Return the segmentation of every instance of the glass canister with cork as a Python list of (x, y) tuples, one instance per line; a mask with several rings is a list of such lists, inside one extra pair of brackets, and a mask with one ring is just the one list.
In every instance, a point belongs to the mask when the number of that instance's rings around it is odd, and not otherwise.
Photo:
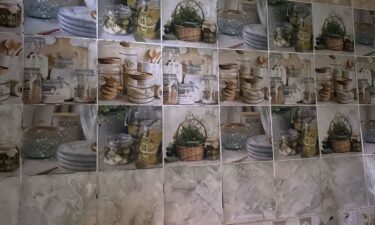
[(95, 82), (96, 82), (95, 76), (93, 70), (85, 69), (77, 69), (75, 72), (77, 81), (76, 85), (74, 89), (74, 102), (81, 103), (90, 103), (95, 102), (96, 96), (96, 86)]
[(202, 94), (202, 103), (205, 104), (217, 104), (218, 99), (218, 95), (217, 78), (215, 75), (206, 75), (202, 76), (202, 82), (201, 86)]
[(137, 4), (137, 18), (136, 33), (142, 37), (152, 39), (157, 38), (158, 35), (156, 31), (159, 29), (157, 26), (160, 21), (160, 0), (139, 0)]

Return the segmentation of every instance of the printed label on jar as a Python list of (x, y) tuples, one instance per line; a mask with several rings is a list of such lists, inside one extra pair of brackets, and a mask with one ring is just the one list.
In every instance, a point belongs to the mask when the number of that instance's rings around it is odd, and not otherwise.
[(123, 53), (119, 53), (121, 54), (123, 59), (122, 60), (124, 66), (124, 70), (128, 72), (137, 71), (137, 56), (136, 52), (135, 54)]
[(0, 83), (0, 101), (2, 101), (7, 100), (10, 96), (10, 81), (6, 81), (8, 82), (4, 82)]
[(154, 92), (153, 88), (150, 88), (142, 89), (129, 86), (128, 87), (128, 95), (135, 98), (150, 98), (154, 96)]
[(184, 104), (194, 104), (194, 100), (193, 93), (191, 92), (186, 91), (186, 92), (181, 93), (180, 91), (179, 96), (178, 103), (183, 105)]

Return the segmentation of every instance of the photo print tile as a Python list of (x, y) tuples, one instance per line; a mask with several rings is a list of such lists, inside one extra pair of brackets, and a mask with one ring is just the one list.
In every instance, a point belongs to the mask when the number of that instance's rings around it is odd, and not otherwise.
[(267, 0), (243, 1), (218, 0), (218, 19), (217, 17), (218, 25), (218, 33), (219, 31), (218, 42), (220, 48), (241, 49), (262, 50), (268, 50), (267, 33)]
[(36, 175), (57, 174), (96, 171), (97, 167), (96, 139), (97, 135), (96, 128), (96, 122), (97, 114), (96, 105), (28, 105), (24, 106), (23, 117), (23, 132), (22, 155), (23, 164), (22, 169), (24, 175)]
[(98, 75), (99, 105), (119, 105), (123, 104), (130, 105), (162, 105), (162, 87), (161, 60), (161, 49), (160, 45), (150, 44), (107, 41), (99, 41), (98, 48)]
[(220, 109), (220, 116), (221, 138), (223, 158), (223, 163), (235, 163), (247, 161), (272, 161), (273, 157), (272, 140), (270, 116), (270, 109), (266, 106), (231, 107), (227, 106), (222, 106)]
[(217, 0), (212, 1), (194, 0), (162, 0), (162, 4), (163, 8), (162, 13), (162, 35), (163, 43), (169, 45), (196, 47), (217, 47)]
[(318, 124), (317, 111), (315, 106), (300, 106), (296, 107), (286, 106), (272, 106), (272, 132), (275, 160), (284, 160), (306, 158), (314, 158), (319, 157), (318, 132)]
[(335, 5), (319, 4), (314, 4), (313, 7), (313, 19), (314, 17), (313, 26), (314, 33), (315, 51), (317, 53), (333, 54), (348, 55), (354, 55), (354, 42), (353, 19), (353, 11), (351, 8), (340, 6)]
[(362, 155), (363, 153), (360, 129), (361, 125), (359, 119), (359, 115), (358, 106), (354, 105), (349, 106), (345, 105), (340, 105), (338, 106), (319, 106), (317, 107), (319, 143), (319, 149), (320, 147), (322, 157), (330, 157), (354, 155)]
[(138, 5), (136, 1), (104, 0), (100, 0), (98, 7), (98, 32), (99, 38), (109, 40), (115, 40), (136, 42), (155, 43), (160, 43), (161, 0), (157, 0), (142, 2)]
[(84, 0), (86, 1), (74, 0), (56, 2), (53, 0), (47, 0), (42, 2), (33, 0), (25, 1), (24, 18), (25, 16), (24, 30), (25, 34), (51, 35), (56, 36), (81, 37), (88, 38), (97, 38), (97, 13), (96, 8), (97, 4), (97, 0)]
[(162, 107), (152, 106), (125, 106), (99, 105), (98, 126), (98, 159), (99, 171), (140, 169), (149, 168), (162, 167)]
[(312, 5), (307, 3), (303, 3), (295, 1), (290, 1), (268, 0), (269, 18), (268, 16), (269, 38), (270, 51), (297, 52), (312, 52), (313, 48), (313, 32), (312, 9)]
[(270, 80), (271, 104), (276, 105), (314, 105), (316, 101), (315, 85), (315, 81), (313, 73), (313, 56), (308, 54), (281, 53), (270, 53), (270, 63), (269, 68)]

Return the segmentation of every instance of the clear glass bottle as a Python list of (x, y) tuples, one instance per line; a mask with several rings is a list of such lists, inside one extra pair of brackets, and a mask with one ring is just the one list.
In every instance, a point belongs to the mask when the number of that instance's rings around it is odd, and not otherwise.
[(142, 37), (152, 39), (157, 38), (158, 34), (157, 35), (156, 31), (159, 30), (157, 26), (159, 24), (160, 20), (160, 0), (141, 0), (143, 1), (138, 1), (137, 12), (137, 24), (136, 33)]
[(202, 103), (205, 104), (217, 104), (218, 99), (218, 95), (217, 78), (215, 75), (205, 75), (203, 76), (202, 77), (201, 89), (202, 91)]
[(98, 73), (100, 78), (99, 81), (100, 96), (101, 100), (112, 100), (123, 95), (123, 77), (122, 66), (119, 64), (99, 64), (98, 67)]
[(103, 30), (107, 33), (117, 35), (124, 35), (129, 34), (133, 32), (132, 16), (132, 12), (130, 8), (126, 6), (120, 4), (118, 5), (109, 5), (106, 9), (105, 11), (104, 22)]
[(178, 103), (178, 82), (176, 74), (164, 74), (163, 77), (163, 104), (172, 105), (174, 105)]
[(26, 104), (37, 104), (41, 103), (42, 97), (42, 89), (41, 76), (40, 69), (38, 68), (24, 68), (24, 75), (23, 96), (23, 103)]
[(64, 92), (65, 100), (67, 101), (72, 100), (74, 91), (74, 80), (73, 65), (73, 61), (72, 59), (62, 58), (57, 58), (56, 57), (55, 62), (50, 74), (50, 79), (53, 80), (59, 80), (63, 81), (64, 85)]
[(201, 83), (201, 78), (202, 66), (200, 65), (187, 65), (186, 68), (186, 73), (184, 79), (184, 84), (188, 84), (192, 86), (190, 87), (193, 87), (193, 96), (194, 102), (200, 102), (201, 100), (201, 89), (200, 91)]
[(41, 37), (26, 37), (25, 40), (25, 45), (29, 47), (30, 47), (30, 54), (25, 56), (25, 63), (24, 67), (31, 68), (39, 68), (40, 70), (41, 75), (42, 79), (47, 79), (48, 75), (48, 66), (49, 64), (48, 57), (42, 53), (41, 52), (46, 43), (46, 42), (45, 38)]
[(95, 102), (96, 96), (96, 88), (94, 72), (93, 70), (82, 69), (78, 69), (75, 71), (76, 75), (77, 81), (76, 85), (74, 89), (74, 102), (81, 103), (90, 103)]

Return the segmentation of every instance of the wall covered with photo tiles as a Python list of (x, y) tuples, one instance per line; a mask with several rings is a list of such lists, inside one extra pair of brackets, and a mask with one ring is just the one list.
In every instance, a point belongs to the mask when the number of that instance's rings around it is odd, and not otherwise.
[(257, 225), (375, 225), (375, 0), (80, 0), (0, 0), (0, 225)]

